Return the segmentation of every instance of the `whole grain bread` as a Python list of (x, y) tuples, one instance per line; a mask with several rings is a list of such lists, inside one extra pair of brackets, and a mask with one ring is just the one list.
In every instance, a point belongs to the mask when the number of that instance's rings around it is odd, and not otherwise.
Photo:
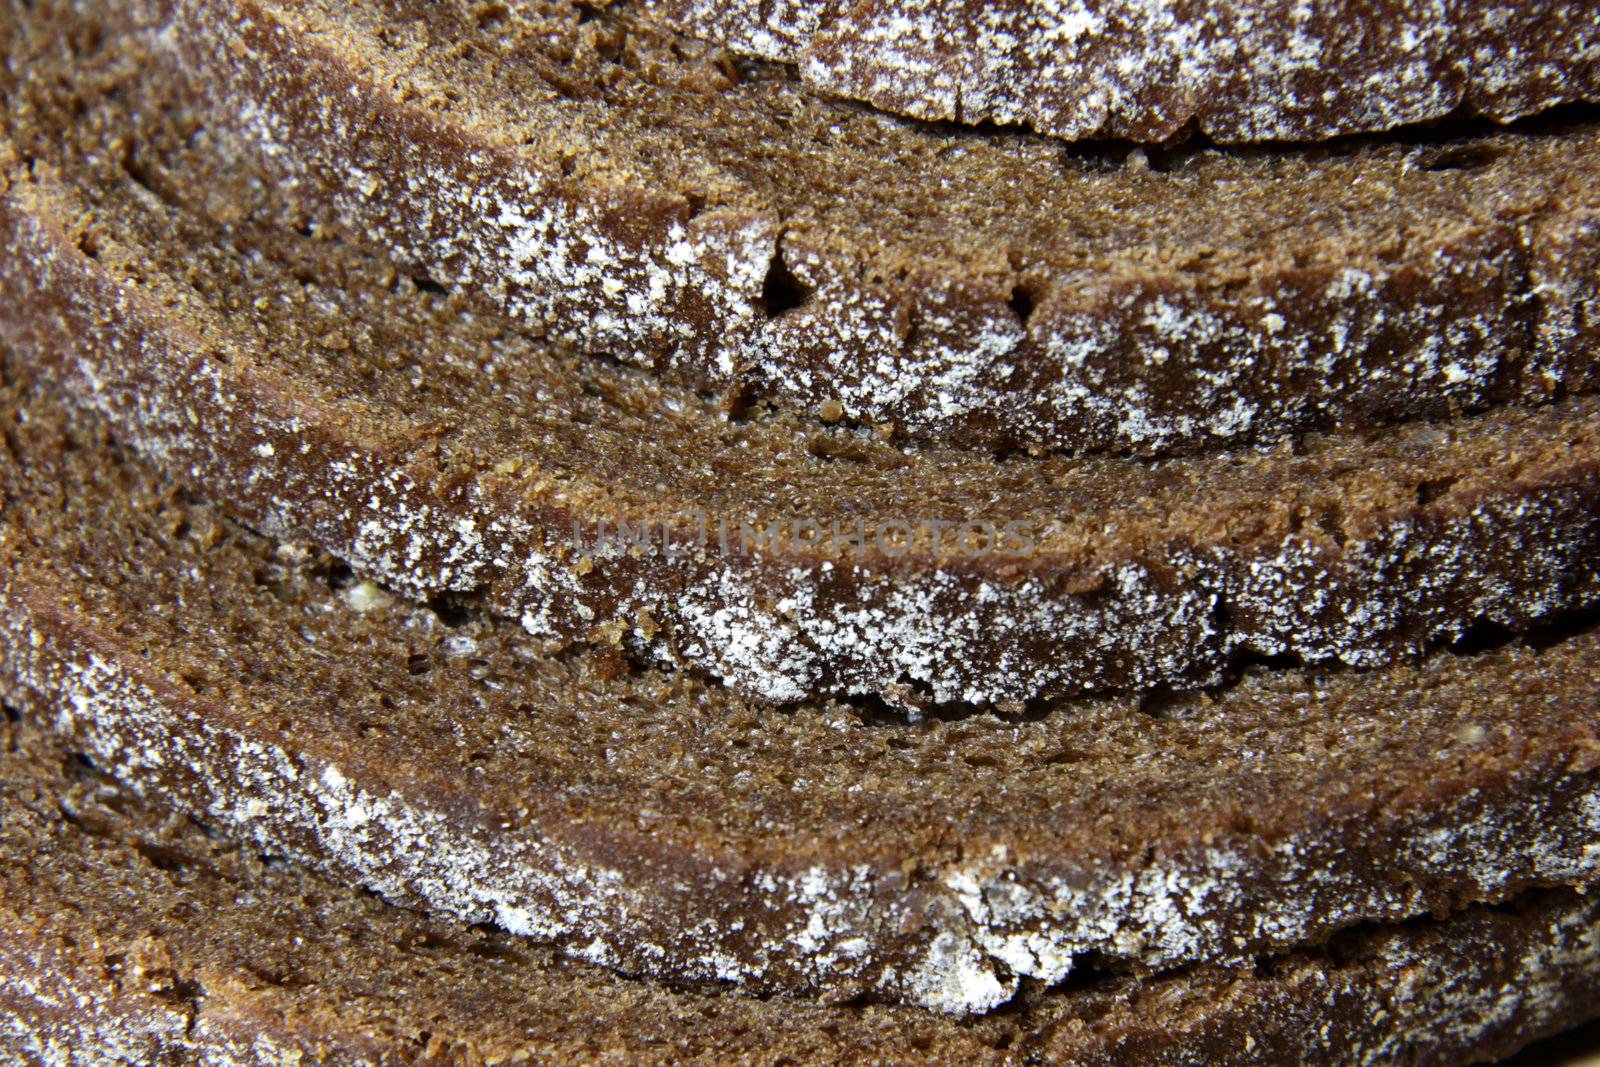
[(87, 1067), (160, 1063), (266, 1065), (573, 1063), (799, 1064), (838, 1062), (985, 1064), (1384, 1064), (1489, 1060), (1600, 1011), (1600, 901), (1558, 893), (1533, 895), (1511, 906), (1347, 937), (1328, 949), (1293, 954), (1237, 969), (1205, 968), (1149, 979), (1101, 979), (1036, 997), (1024, 1010), (963, 1023), (912, 1010), (680, 993), (575, 963), (493, 931), (428, 919), (313, 877), (278, 858), (229, 844), (202, 825), (168, 815), (20, 723), (0, 719), (0, 1056), (10, 1059)]
[(143, 66), (104, 38), (69, 79), (42, 62), (24, 68), (0, 187), (0, 333), (80, 401), (110, 416), (125, 439), (261, 530), (328, 549), (367, 576), (420, 599), (452, 594), (519, 621), (552, 649), (584, 641), (722, 677), (746, 694), (781, 703), (820, 694), (869, 694), (906, 706), (1012, 703), (1088, 691), (1217, 684), (1243, 657), (1284, 655), (1365, 666), (1395, 662), (1488, 623), (1514, 627), (1593, 601), (1600, 590), (1600, 437), (1596, 400), (1582, 398), (1363, 435), (1313, 436), (1279, 447), (1152, 462), (1114, 457), (1010, 456), (895, 446), (848, 427), (816, 431), (778, 412), (731, 417), (714, 403), (641, 372), (568, 356), (326, 234), (279, 203), (278, 189), (235, 170), (177, 103), (144, 97)]
[(644, 0), (622, 6), (750, 55), (796, 65), (807, 85), (925, 120), (1021, 125), (1065, 139), (1116, 137), (1160, 142), (1193, 128), (1220, 142), (1309, 139), (1390, 128), (1465, 113), (1506, 121), (1571, 101), (1600, 102), (1600, 9), (1586, 0), (1546, 0), (1495, 5), (1477, 0), (1328, 0), (1291, 6), (1269, 0), (865, 0)]
[[(1592, 390), (1597, 380), (1596, 276), (1600, 274), (1600, 146), (1592, 120), (1410, 143), (1384, 140), (1280, 152), (1071, 150), (1054, 141), (1006, 133), (929, 130), (817, 98), (783, 68), (743, 64), (637, 21), (634, 5), (432, 3), (425, 0), (283, 3), (266, 0), (150, 0), (136, 5), (159, 29), (145, 78), (176, 62), (211, 113), (219, 151), (250, 157), (333, 226), (567, 344), (642, 366), (740, 405), (773, 403), (793, 413), (973, 447), (1176, 453), (1318, 429), (1366, 427)], [(1554, 48), (1582, 39), (1540, 26)]]
[(1594, 883), (1600, 759), (1594, 684), (1600, 636), (1590, 628), (1476, 655), (1440, 654), (1414, 665), (1369, 673), (1258, 669), (1224, 692), (1065, 702), (1019, 720), (980, 714), (916, 724), (865, 709), (819, 702), (776, 715), (687, 676), (629, 670), (612, 655), (543, 656), (521, 630), (448, 605), (415, 607), (304, 549), (249, 535), (64, 411), (35, 384), (7, 397), (0, 425), (8, 450), (0, 469), (0, 666), (12, 698), (132, 788), (274, 854), (290, 855), (405, 904), (498, 926), (630, 973), (757, 991), (908, 1002), (956, 1014), (991, 1010), (1031, 983), (1231, 959), (1322, 940), (1358, 922), (1407, 919), (1541, 887)]

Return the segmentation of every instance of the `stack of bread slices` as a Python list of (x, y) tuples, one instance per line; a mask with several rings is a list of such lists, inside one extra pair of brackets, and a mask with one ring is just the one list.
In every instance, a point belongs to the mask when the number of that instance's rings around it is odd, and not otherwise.
[(1600, 1013), (1600, 690), (1600, 117), (1600, 8), (1587, 0), (1184, 4), (1175, 0), (5, 0), (0, 41), (0, 1061), (63, 1064), (725, 1063), (1446, 1064), (1496, 1059)]

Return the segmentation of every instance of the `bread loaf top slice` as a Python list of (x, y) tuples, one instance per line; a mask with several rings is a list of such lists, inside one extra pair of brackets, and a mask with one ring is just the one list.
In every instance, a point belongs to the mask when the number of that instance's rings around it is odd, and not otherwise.
[(54, 404), (37, 381), (6, 397), (0, 489), (0, 669), (33, 710), (113, 775), (227, 834), (319, 866), (398, 902), (500, 926), (627, 972), (758, 991), (909, 1002), (952, 1013), (987, 1012), (1033, 982), (1225, 960), (1321, 940), (1357, 922), (1406, 919), (1542, 886), (1593, 884), (1600, 763), (1594, 684), (1600, 635), (1590, 630), (1469, 656), (1445, 653), (1382, 672), (1259, 670), (1219, 693), (1066, 702), (1018, 719), (976, 714), (915, 724), (865, 708), (818, 702), (776, 715), (689, 676), (630, 670), (613, 654), (542, 655), (523, 631), (445, 602), (419, 609), (302, 547), (248, 535)]
[(1271, 0), (875, 0), (638, 0), (625, 6), (746, 54), (797, 65), (805, 84), (920, 119), (1023, 126), (1068, 139), (1115, 137), (1160, 142), (1193, 128), (1220, 142), (1317, 139), (1356, 132), (1385, 130), (1465, 112), (1504, 121), (1573, 101), (1600, 101), (1600, 10), (1586, 0), (1552, 0), (1494, 5), (1475, 0), (1416, 3), (1403, 0), (1328, 0), (1289, 7)]
[(279, 203), (278, 189), (211, 163), (228, 158), (174, 104), (142, 98), (142, 66), (111, 52), (105, 74), (40, 80), (36, 100), (11, 115), (13, 146), (0, 191), (0, 331), (79, 399), (113, 417), (125, 438), (257, 527), (326, 548), (369, 577), (417, 596), (466, 595), (552, 644), (590, 641), (723, 677), (746, 694), (782, 703), (821, 693), (880, 695), (901, 705), (1018, 703), (1055, 694), (1215, 684), (1241, 656), (1280, 654), (1374, 666), (1459, 637), (1483, 619), (1511, 627), (1593, 600), (1600, 585), (1600, 422), (1588, 397), (1376, 434), (1315, 437), (1272, 451), (1244, 451), (1153, 463), (1114, 457), (993, 457), (959, 450), (899, 448), (847, 427), (815, 432), (785, 415), (755, 411), (739, 419), (650, 375), (568, 355), (403, 275), (390, 262), (337, 242)]
[[(192, 99), (209, 103), (220, 151), (250, 159), (346, 234), (389, 251), (436, 283), (466, 291), (555, 338), (748, 403), (969, 447), (1176, 454), (1317, 429), (1366, 427), (1593, 389), (1596, 376), (1595, 278), (1600, 274), (1600, 141), (1589, 121), (1409, 144), (1382, 140), (1283, 152), (1069, 150), (1056, 141), (1005, 133), (930, 130), (817, 98), (783, 69), (743, 65), (636, 21), (630, 5), (609, 14), (562, 2), (495, 6), (386, 0), (284, 4), (267, 0), (147, 0), (137, 5), (159, 27), (153, 50), (187, 71)], [(145, 78), (170, 66), (152, 57)]]
[(1037, 1057), (1051, 1062), (1176, 1064), (1389, 1063), (1397, 1057), (1494, 1058), (1598, 1012), (1600, 901), (1559, 894), (1535, 895), (1511, 909), (1474, 909), (1453, 918), (1343, 938), (1334, 950), (1297, 953), (1240, 969), (1202, 968), (1166, 977), (1098, 980), (1039, 997), (1020, 1011), (962, 1023), (915, 1010), (677, 992), (580, 964), (490, 930), (424, 918), (314, 877), (278, 858), (230, 844), (194, 822), (171, 816), (57, 748), (23, 722), (0, 721), (0, 1056), (72, 1065), (199, 1063), (316, 1065), (563, 1062), (766, 1064), (828, 1062), (1015, 1064)]

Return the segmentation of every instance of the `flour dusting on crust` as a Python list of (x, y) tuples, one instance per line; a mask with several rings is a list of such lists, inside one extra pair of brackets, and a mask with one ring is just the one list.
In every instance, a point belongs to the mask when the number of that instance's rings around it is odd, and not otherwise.
[(641, 11), (746, 54), (797, 64), (807, 84), (916, 118), (1022, 126), (1067, 139), (1118, 137), (1160, 141), (1192, 124), (1219, 142), (1315, 139), (1399, 127), (1465, 110), (1506, 122), (1562, 103), (1600, 100), (1600, 12), (1584, 0), (1484, 3), (1473, 0), (1233, 0), (1198, 4), (1175, 0), (876, 0), (847, 4), (832, 0), (735, 0), (639, 0)]
[[(311, 735), (292, 744), (252, 710), (188, 695), (74, 608), (51, 603), (62, 591), (12, 574), (0, 588), (0, 642), (10, 683), (36, 695), (57, 727), (115, 777), (237, 836), (367, 885), (389, 898), (560, 945), (578, 958), (635, 974), (803, 993), (845, 989), (956, 1014), (986, 1013), (1011, 999), (1024, 977), (1052, 984), (1070, 976), (1086, 957), (1160, 969), (1290, 947), (1357, 923), (1407, 919), (1431, 907), (1420, 885), (1448, 886), (1450, 896), (1496, 899), (1530, 885), (1588, 885), (1600, 878), (1600, 785), (1591, 774), (1447, 803), (1359, 843), (1332, 821), (1314, 818), (1289, 837), (1168, 853), (1155, 840), (1124, 864), (1082, 864), (1019, 846), (972, 844), (965, 859), (944, 862), (920, 855), (853, 855), (848, 845), (812, 865), (746, 863), (735, 878), (719, 863), (685, 851), (667, 879), (654, 861), (594, 859), (594, 828), (537, 820), (511, 831), (482, 808), (465, 782), (441, 799), (424, 780), (331, 762)], [(1038, 815), (1019, 811), (1018, 842)]]
[[(587, 186), (564, 177), (561, 162), (504, 142), (462, 117), (405, 103), (390, 82), (430, 76), (378, 49), (347, 57), (335, 45), (354, 31), (264, 3), (223, 5), (211, 0), (144, 0), (169, 21), (156, 53), (175, 56), (209, 107), (224, 150), (251, 158), (298, 194), (329, 206), (347, 231), (446, 282), (481, 295), (514, 318), (570, 345), (641, 365), (693, 386), (771, 400), (799, 413), (833, 409), (846, 419), (964, 446), (1161, 454), (1193, 452), (1315, 428), (1382, 424), (1511, 402), (1530, 403), (1595, 384), (1581, 372), (1595, 341), (1565, 334), (1574, 317), (1593, 316), (1592, 256), (1600, 238), (1564, 224), (1594, 207), (1593, 196), (1554, 172), (1538, 178), (1548, 191), (1498, 218), (1419, 215), (1428, 232), (1407, 235), (1395, 256), (1307, 216), (1302, 233), (1267, 237), (1276, 265), (1181, 266), (1184, 256), (1235, 250), (1166, 248), (1150, 233), (1115, 254), (1096, 254), (1070, 269), (1009, 248), (1012, 231), (994, 233), (986, 245), (1003, 263), (960, 262), (891, 231), (858, 233), (830, 218), (829, 205), (776, 207), (751, 191), (774, 178), (740, 178), (760, 157), (721, 168), (710, 190), (681, 196), (618, 176)], [(781, 266), (804, 293), (793, 306), (770, 304), (767, 284)], [(888, 217), (927, 214), (915, 198), (938, 191), (911, 187), (902, 199), (882, 189)], [(774, 88), (771, 109), (833, 106)], [(767, 149), (808, 158), (828, 150), (800, 139)], [(603, 131), (582, 126), (572, 132), (603, 157)], [(383, 17), (358, 6), (348, 16), (368, 33)], [(1062, 233), (1049, 254), (1075, 258), (1076, 238)], [(810, 6), (776, 6), (773, 19), (793, 11), (808, 26)], [(1039, 233), (1060, 223), (1040, 204)], [(1522, 372), (1538, 344), (1540, 374)], [(1385, 170), (1364, 179), (1369, 188), (1394, 178)], [(667, 114), (660, 136), (680, 136)]]

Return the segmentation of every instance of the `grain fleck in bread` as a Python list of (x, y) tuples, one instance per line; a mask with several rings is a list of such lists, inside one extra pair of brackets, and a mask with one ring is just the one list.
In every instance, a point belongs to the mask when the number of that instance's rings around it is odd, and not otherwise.
[(921, 119), (1023, 126), (1068, 139), (1114, 137), (1159, 142), (1194, 127), (1219, 142), (1313, 139), (1392, 128), (1463, 113), (1507, 121), (1559, 104), (1600, 100), (1600, 10), (1586, 0), (1327, 0), (1291, 5), (1264, 0), (891, 0), (644, 0), (623, 6), (727, 45), (740, 53), (796, 64), (807, 85)]
[(604, 653), (543, 657), (521, 629), (443, 604), (418, 609), (302, 548), (246, 534), (21, 381), (0, 422), (9, 451), (0, 467), (0, 670), (16, 699), (128, 785), (272, 853), (292, 855), (405, 904), (502, 927), (629, 972), (755, 991), (910, 1002), (952, 1013), (981, 1012), (1011, 998), (1028, 979), (1053, 983), (1095, 969), (1163, 968), (1290, 948), (1369, 920), (1401, 920), (1540, 887), (1594, 883), (1600, 760), (1594, 685), (1600, 634), (1583, 630), (1473, 656), (1444, 655), (1378, 672), (1259, 670), (1218, 694), (1071, 701), (1019, 721), (979, 714), (917, 725), (843, 705), (816, 702), (776, 714), (687, 676), (629, 670)]
[[(332, 225), (554, 337), (747, 405), (771, 402), (791, 412), (966, 446), (1176, 454), (1319, 428), (1370, 426), (1592, 390), (1596, 380), (1595, 282), (1600, 241), (1600, 142), (1590, 121), (1419, 144), (1383, 141), (1274, 152), (1075, 152), (1054, 141), (1007, 134), (930, 131), (817, 98), (782, 69), (746, 66), (637, 22), (629, 6), (590, 19), (583, 7), (557, 2), (480, 8), (461, 3), (150, 0), (137, 5), (164, 28), (155, 51), (188, 72), (192, 99), (209, 102), (220, 150), (252, 158)], [(141, 73), (152, 80), (171, 65), (153, 57)]]

